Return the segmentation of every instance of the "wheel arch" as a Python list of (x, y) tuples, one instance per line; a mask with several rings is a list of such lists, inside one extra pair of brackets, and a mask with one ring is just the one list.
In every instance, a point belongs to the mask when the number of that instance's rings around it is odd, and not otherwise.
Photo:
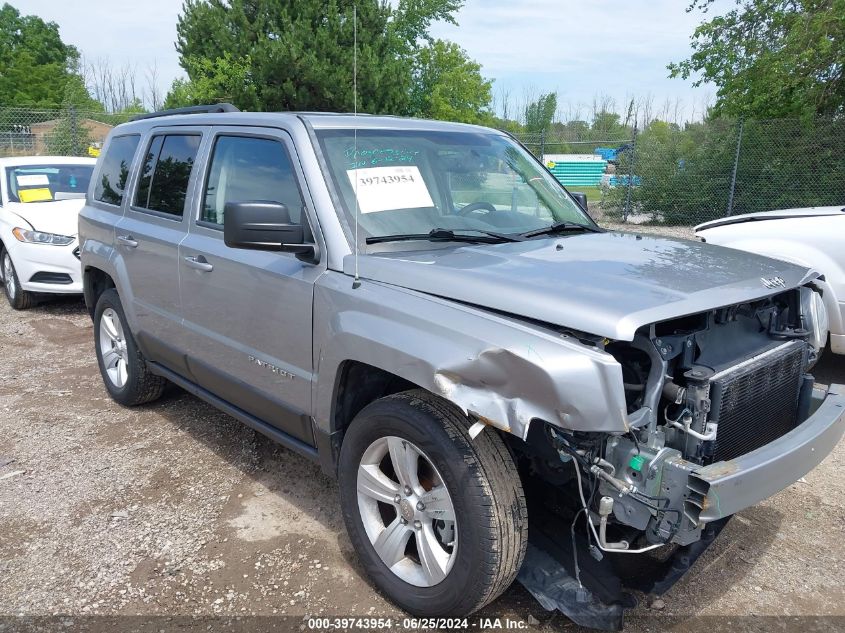
[(347, 360), (342, 362), (337, 373), (334, 391), (331, 424), (332, 431), (344, 431), (359, 412), (370, 403), (383, 397), (404, 391), (421, 388), (420, 386), (387, 370), (357, 360)]
[(12, 256), (12, 250), (8, 249), (7, 248), (4, 240), (1, 235), (0, 238), (0, 256), (4, 253), (8, 251), (10, 255), (11, 258)]
[(95, 309), (99, 298), (104, 292), (110, 288), (116, 288), (116, 284), (110, 275), (104, 271), (96, 267), (90, 266), (86, 266), (83, 272), (83, 294), (87, 310), (92, 319), (94, 318)]
[(383, 397), (413, 389), (420, 389), (420, 386), (392, 372), (358, 360), (347, 359), (341, 362), (335, 375), (328, 432), (316, 427), (317, 440), (321, 465), (324, 471), (333, 477), (337, 477), (337, 466), (344, 434), (357, 414), (369, 404)]

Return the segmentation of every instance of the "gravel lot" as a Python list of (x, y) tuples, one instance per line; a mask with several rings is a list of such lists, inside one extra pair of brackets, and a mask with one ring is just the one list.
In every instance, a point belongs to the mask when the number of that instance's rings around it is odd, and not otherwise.
[[(161, 402), (135, 409), (123, 409), (108, 398), (96, 369), (91, 322), (80, 300), (58, 300), (20, 314), (13, 311), (0, 301), (0, 615), (155, 615), (180, 616), (289, 615), (290, 629), (304, 627), (303, 618), (324, 614), (403, 617), (365, 580), (344, 530), (338, 508), (337, 487), (313, 465), (173, 387)], [(773, 620), (735, 616), (845, 616), (845, 564), (845, 445), (841, 444), (819, 469), (772, 499), (739, 515), (693, 569), (665, 598), (660, 611), (643, 602), (630, 616), (626, 630), (717, 630), (724, 617), (733, 616), (733, 629), (766, 630)], [(536, 630), (575, 630), (565, 617), (545, 612), (523, 589), (516, 585), (480, 615), (513, 618)], [(828, 356), (817, 372), (820, 380), (845, 382), (845, 362)], [(805, 630), (843, 630), (845, 619), (825, 618), (790, 622)], [(14, 630), (16, 620), (4, 620)]]

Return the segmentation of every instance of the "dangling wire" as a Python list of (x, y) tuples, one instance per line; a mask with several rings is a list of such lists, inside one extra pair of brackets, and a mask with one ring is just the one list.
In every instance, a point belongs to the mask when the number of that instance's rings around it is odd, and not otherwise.
[(355, 206), (354, 249), (354, 276), (353, 289), (360, 287), (359, 270), (359, 214), (358, 183), (359, 179), (357, 174), (358, 166), (357, 117), (358, 113), (357, 72), (357, 55), (358, 51), (357, 22), (357, 5), (353, 6), (353, 30), (354, 34), (353, 67), (353, 83), (354, 125), (353, 129), (354, 141), (354, 150), (353, 157), (356, 175), (354, 188)]

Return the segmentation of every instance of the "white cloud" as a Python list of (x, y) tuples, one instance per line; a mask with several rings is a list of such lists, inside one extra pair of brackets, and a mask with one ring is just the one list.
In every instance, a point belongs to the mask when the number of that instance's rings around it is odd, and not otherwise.
[[(711, 88), (693, 89), (690, 82), (668, 78), (667, 63), (684, 59), (690, 52), (690, 35), (703, 18), (699, 12), (686, 13), (687, 0), (534, 0), (530, 2), (509, 2), (502, 0), (469, 0), (458, 16), (459, 27), (441, 23), (434, 28), (435, 35), (458, 42), (471, 56), (482, 64), (485, 76), (496, 79), (497, 86), (519, 94), (529, 87), (544, 91), (557, 90), (561, 101), (573, 104), (590, 102), (596, 93), (606, 93), (616, 98), (619, 104), (633, 96), (653, 96), (656, 103), (678, 98), (684, 100), (690, 115), (694, 106), (701, 110), (699, 102), (713, 92)], [(716, 10), (732, 6), (732, 0), (717, 0)]]
[(88, 62), (107, 58), (115, 68), (128, 63), (137, 66), (139, 83), (149, 65), (156, 64), (159, 75), (159, 89), (165, 93), (174, 78), (183, 75), (175, 48), (177, 18), (181, 11), (181, 0), (63, 0), (12, 0), (13, 5), (23, 14), (33, 14), (58, 24), (63, 41), (77, 47)]

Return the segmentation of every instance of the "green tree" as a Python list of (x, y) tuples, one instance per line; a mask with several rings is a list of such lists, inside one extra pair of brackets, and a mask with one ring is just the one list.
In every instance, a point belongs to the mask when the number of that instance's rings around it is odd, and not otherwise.
[[(80, 55), (76, 48), (62, 42), (57, 23), (45, 22), (37, 16), (24, 16), (7, 2), (0, 9), (0, 93), (3, 105), (12, 106), (55, 108), (66, 102), (68, 89), (76, 93), (79, 85), (83, 85), (77, 70)], [(85, 90), (86, 99), (90, 98)]]
[[(732, 204), (730, 197), (740, 124), (739, 120), (713, 119), (687, 125), (683, 128), (661, 121), (653, 121), (637, 138), (631, 212), (661, 223), (690, 225), (727, 215), (729, 203), (733, 214), (747, 213), (796, 207), (834, 205), (845, 199), (845, 181), (841, 173), (841, 165), (845, 164), (845, 119), (827, 118), (757, 121), (749, 119), (742, 124), (742, 140)], [(627, 187), (621, 186), (608, 190), (604, 202), (613, 215), (619, 215), (627, 198)], [(622, 153), (617, 174), (624, 180), (631, 170), (631, 151)]]
[(842, 167), (845, 163), (845, 120), (841, 117), (767, 121), (745, 121), (743, 128), (742, 148), (738, 165), (736, 189), (733, 210), (734, 214), (796, 207), (840, 205), (845, 198), (845, 179), (842, 175)]
[[(717, 100), (712, 112), (713, 116), (733, 116), (767, 118), (840, 114), (845, 110), (845, 0), (737, 0), (737, 7), (723, 16), (714, 17), (697, 28), (692, 37), (693, 54), (686, 60), (668, 66), (671, 76), (686, 78), (697, 76), (694, 86), (710, 81), (718, 86)], [(715, 0), (693, 0), (688, 10), (700, 9), (706, 13)]]
[(557, 97), (556, 93), (549, 93), (547, 94), (541, 94), (536, 101), (530, 102), (525, 109), (525, 131), (531, 133), (537, 133), (551, 129), (550, 128), (557, 109)]
[(411, 107), (413, 115), (425, 118), (472, 123), (488, 123), (493, 119), (489, 108), (492, 96), (492, 82), (483, 78), (480, 64), (469, 58), (464, 50), (455, 43), (441, 40), (436, 40), (420, 50), (417, 59), (411, 96)]
[(513, 134), (521, 134), (525, 132), (524, 127), (520, 122), (510, 119), (501, 118), (495, 115), (485, 122), (485, 125)]
[[(689, 225), (726, 215), (738, 126), (735, 121), (715, 120), (687, 125), (683, 130), (676, 125), (660, 121), (652, 121), (637, 137), (632, 196), (632, 213), (650, 216), (651, 220), (668, 224)], [(621, 211), (627, 196), (627, 187), (622, 185), (608, 191), (607, 206)], [(617, 174), (624, 183), (631, 172), (632, 151), (628, 150), (620, 155)]]
[(353, 93), (353, 64), (354, 36), (353, 7), (357, 4), (358, 58), (358, 106), (360, 110), (375, 113), (408, 114), (412, 112), (411, 96), (414, 65), (419, 49), (431, 41), (428, 30), (434, 20), (454, 22), (453, 15), (462, 4), (462, 0), (399, 0), (395, 5), (379, 0), (186, 0), (177, 27), (177, 49), (189, 79), (173, 86), (168, 105), (230, 98), (241, 108), (259, 110), (324, 110), (351, 111), (355, 105)]
[[(81, 78), (77, 75), (71, 75), (65, 85), (64, 96), (62, 102), (62, 116), (56, 125), (46, 137), (47, 150), (52, 154), (59, 155), (83, 155), (94, 141), (91, 132), (82, 119), (94, 112), (103, 112), (103, 105), (91, 98)], [(80, 111), (84, 111), (86, 116), (81, 116)]]
[(590, 140), (590, 126), (586, 121), (580, 120), (573, 120), (565, 123), (557, 122), (552, 126), (560, 135), (572, 141), (583, 141)]
[(193, 80), (175, 79), (164, 103), (164, 108), (170, 108), (219, 102), (229, 102), (236, 103), (244, 110), (262, 110), (257, 91), (250, 70), (251, 61), (249, 57), (235, 60), (230, 53), (224, 52), (223, 56), (215, 59), (203, 58), (191, 58), (188, 62)]
[(591, 127), (590, 140), (593, 140), (605, 142), (620, 139), (630, 139), (632, 135), (633, 131), (621, 123), (619, 113), (605, 111), (599, 111), (594, 116)]

